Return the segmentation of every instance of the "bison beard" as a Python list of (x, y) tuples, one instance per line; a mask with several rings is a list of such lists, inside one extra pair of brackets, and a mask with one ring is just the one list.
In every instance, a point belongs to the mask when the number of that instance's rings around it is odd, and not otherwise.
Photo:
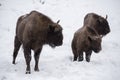
[(35, 65), (34, 69), (35, 71), (39, 71), (38, 65), (39, 59), (39, 58), (43, 45), (46, 44), (50, 45), (53, 49), (54, 48), (57, 46), (61, 46), (63, 42), (63, 40), (62, 27), (59, 25), (59, 21), (55, 23), (56, 22), (53, 22), (50, 18), (43, 14), (36, 11), (33, 11), (30, 13), (22, 16), (18, 19), (16, 29), (16, 33), (14, 43), (13, 61), (12, 63), (15, 64), (16, 57), (17, 57), (20, 46), (23, 45), (24, 52), (24, 56), (26, 61), (27, 68), (26, 66), (26, 74), (30, 74), (31, 72), (30, 64), (31, 58), (31, 50), (35, 51), (34, 52)]

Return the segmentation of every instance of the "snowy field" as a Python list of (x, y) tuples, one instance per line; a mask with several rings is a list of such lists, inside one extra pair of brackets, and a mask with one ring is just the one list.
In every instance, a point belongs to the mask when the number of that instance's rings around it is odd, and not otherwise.
[[(0, 80), (120, 80), (120, 0), (0, 0)], [(39, 65), (40, 71), (36, 72), (32, 69), (34, 69), (34, 65), (35, 63), (33, 58), (32, 57), (31, 64), (31, 74), (25, 75), (25, 70), (26, 66), (25, 61), (23, 54), (23, 49), (21, 48), (18, 55), (17, 60), (16, 59), (17, 64), (15, 65), (12, 64), (13, 44), (14, 40), (16, 24), (18, 17), (24, 14), (28, 13), (33, 10), (36, 10), (50, 17), (55, 22), (60, 19), (60, 23), (64, 30), (63, 29), (64, 38), (64, 42), (63, 46), (53, 49), (47, 45), (44, 46), (42, 51), (41, 53)], [(73, 56), (71, 48), (71, 41), (73, 37), (74, 32), (83, 25), (83, 19), (86, 14), (92, 12), (93, 12), (98, 14), (102, 16), (108, 15), (108, 20), (111, 30), (111, 32), (103, 38), (102, 45), (102, 51), (98, 54), (93, 53), (90, 64), (85, 61), (81, 62), (72, 62)]]

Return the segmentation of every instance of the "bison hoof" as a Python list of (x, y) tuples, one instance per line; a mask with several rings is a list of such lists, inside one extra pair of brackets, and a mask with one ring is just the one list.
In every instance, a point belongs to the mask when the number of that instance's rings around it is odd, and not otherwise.
[(77, 61), (77, 57), (74, 56), (74, 60), (72, 61)]
[(79, 58), (78, 62), (79, 61), (83, 61), (83, 57)]
[(15, 61), (13, 61), (12, 64), (15, 64)]
[(85, 61), (90, 62), (90, 59), (88, 58), (85, 59), (87, 60)]
[(72, 60), (75, 61), (77, 61), (77, 59)]
[(39, 69), (38, 68), (33, 70), (37, 71), (35, 72), (39, 72)]
[(31, 72), (30, 71), (26, 71), (26, 74), (31, 74)]

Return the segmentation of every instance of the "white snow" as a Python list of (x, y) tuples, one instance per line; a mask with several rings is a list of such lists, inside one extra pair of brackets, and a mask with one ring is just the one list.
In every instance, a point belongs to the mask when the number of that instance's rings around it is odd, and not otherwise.
[[(118, 0), (0, 0), (0, 53), (0, 80), (76, 80), (119, 80), (120, 78), (120, 26), (119, 28), (120, 20), (120, 1)], [(29, 11), (36, 10), (47, 15), (48, 16), (54, 21), (61, 20), (60, 23), (64, 30), (63, 29), (64, 39), (64, 44), (60, 47), (53, 49), (47, 45), (44, 46), (42, 51), (41, 54), (39, 64), (40, 72), (36, 72), (32, 69), (34, 69), (34, 60), (32, 57), (31, 66), (31, 70), (32, 70), (31, 74), (25, 74), (25, 70), (26, 66), (22, 48), (20, 49), (16, 62), (18, 63), (15, 65), (12, 64), (12, 56), (13, 52), (14, 40), (16, 24), (18, 17), (25, 14), (31, 12)], [(108, 15), (108, 21), (110, 25), (111, 31), (108, 35), (103, 38), (102, 45), (102, 51), (98, 54), (93, 53), (90, 63), (85, 62), (87, 61), (79, 62), (74, 62), (72, 61), (73, 55), (71, 49), (71, 41), (73, 37), (74, 32), (83, 25), (83, 19), (86, 14), (92, 12), (93, 12), (98, 14), (102, 16)]]

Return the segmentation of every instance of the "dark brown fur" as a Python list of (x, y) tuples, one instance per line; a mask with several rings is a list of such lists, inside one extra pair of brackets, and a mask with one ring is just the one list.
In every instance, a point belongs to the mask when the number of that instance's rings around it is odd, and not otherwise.
[(83, 27), (79, 29), (79, 30), (75, 32), (74, 37), (72, 41), (72, 49), (74, 57), (74, 61), (76, 61), (78, 58), (78, 61), (83, 61), (83, 52), (85, 52), (86, 56), (86, 61), (89, 62), (90, 60), (90, 59), (92, 52), (93, 51), (97, 53), (101, 50), (101, 36), (99, 36), (97, 32), (93, 29), (90, 27), (86, 27), (88, 26), (84, 27)]
[(39, 58), (42, 48), (44, 44), (48, 44), (52, 47), (58, 46), (62, 45), (63, 41), (62, 27), (58, 24), (60, 22), (54, 23), (51, 19), (44, 15), (36, 11), (32, 11), (30, 14), (24, 15), (19, 18), (17, 22), (16, 31), (14, 46), (13, 59), (13, 64), (15, 64), (15, 62), (19, 49), (22, 43), (24, 51), (24, 54), (25, 58), (27, 67), (26, 69), (26, 73), (30, 73), (30, 68), (31, 54), (31, 50), (35, 51), (34, 52), (35, 63), (35, 67), (34, 69), (35, 71), (39, 71), (38, 64)]
[(84, 26), (88, 25), (88, 26), (93, 28), (97, 31), (99, 35), (103, 35), (103, 36), (109, 33), (110, 32), (110, 28), (107, 20), (107, 15), (106, 18), (104, 18), (94, 13), (89, 13), (85, 16), (84, 21)]

